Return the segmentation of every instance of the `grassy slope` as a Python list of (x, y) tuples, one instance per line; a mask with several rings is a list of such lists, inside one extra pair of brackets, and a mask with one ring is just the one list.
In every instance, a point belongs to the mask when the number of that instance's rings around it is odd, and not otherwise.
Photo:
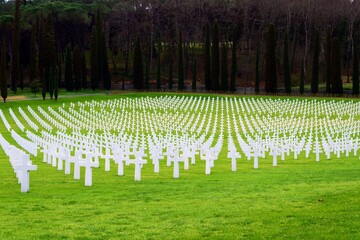
[[(21, 194), (10, 165), (2, 150), (0, 152), (0, 239), (53, 239), (64, 238), (87, 239), (231, 239), (239, 238), (250, 239), (274, 238), (289, 239), (359, 239), (360, 217), (360, 161), (354, 157), (317, 162), (313, 159), (304, 159), (304, 155), (297, 160), (287, 160), (279, 163), (277, 168), (272, 168), (270, 158), (260, 161), (260, 169), (252, 170), (252, 163), (242, 158), (239, 163), (237, 172), (230, 172), (230, 161), (223, 152), (220, 160), (216, 162), (210, 177), (204, 174), (205, 164), (199, 161), (187, 171), (181, 170), (179, 179), (172, 179), (172, 168), (166, 168), (163, 161), (160, 174), (153, 173), (151, 164), (144, 165), (141, 182), (133, 182), (133, 167), (126, 167), (124, 177), (117, 176), (114, 164), (110, 173), (105, 173), (103, 168), (94, 169), (93, 187), (84, 187), (84, 180), (77, 181), (52, 167), (41, 162), (41, 156), (33, 160), (39, 170), (31, 173), (31, 189), (29, 194)], [(55, 106), (64, 102), (79, 101), (75, 98), (63, 98), (57, 103), (39, 100), (6, 103), (2, 108), (42, 104)], [(106, 99), (107, 96), (88, 96), (81, 99)], [(140, 94), (131, 93), (124, 96), (137, 96)], [(4, 129), (1, 122), (0, 129)]]

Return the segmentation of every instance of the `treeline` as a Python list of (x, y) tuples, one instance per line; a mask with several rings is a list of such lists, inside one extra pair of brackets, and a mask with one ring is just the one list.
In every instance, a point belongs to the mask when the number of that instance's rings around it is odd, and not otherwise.
[[(305, 89), (304, 85), (311, 84), (311, 93), (319, 93), (319, 84), (325, 83), (325, 93), (341, 94), (343, 83), (352, 83), (352, 94), (359, 94), (358, 46), (359, 36), (360, 4), (359, 0), (321, 0), (315, 1), (301, 0), (219, 1), (170, 0), (84, 1), (18, 1), (0, 2), (0, 20), (1, 36), (5, 62), (0, 64), (5, 67), (0, 72), (4, 76), (9, 76), (11, 90), (15, 92), (25, 86), (37, 86), (33, 83), (38, 81), (43, 93), (52, 96), (51, 91), (55, 86), (51, 81), (56, 81), (69, 91), (85, 88), (110, 90), (121, 79), (137, 89), (163, 88), (183, 90), (204, 88), (209, 91), (235, 91), (240, 88), (252, 87), (257, 92), (295, 92), (304, 93)], [(6, 96), (5, 89), (8, 84), (1, 78), (2, 97)]]

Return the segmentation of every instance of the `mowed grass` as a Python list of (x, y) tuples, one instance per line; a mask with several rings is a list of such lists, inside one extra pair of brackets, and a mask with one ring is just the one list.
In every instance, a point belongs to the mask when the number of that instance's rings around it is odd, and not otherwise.
[[(231, 163), (223, 150), (210, 175), (205, 175), (205, 163), (198, 159), (196, 165), (191, 165), (190, 170), (184, 171), (181, 164), (180, 179), (172, 179), (172, 167), (168, 168), (162, 160), (159, 174), (153, 173), (153, 167), (150, 161), (142, 168), (142, 182), (135, 182), (133, 178), (134, 166), (125, 167), (125, 176), (117, 176), (116, 164), (111, 164), (111, 172), (104, 172), (104, 164), (101, 160), (100, 168), (93, 170), (93, 187), (84, 187), (84, 170), (81, 174), (81, 180), (74, 180), (72, 175), (67, 175), (42, 162), (42, 154), (32, 160), (38, 167), (38, 171), (31, 172), (30, 192), (26, 194), (20, 193), (20, 189), (7, 157), (0, 151), (0, 239), (360, 239), (360, 160), (356, 156), (336, 158), (315, 162), (315, 156), (305, 159), (304, 153), (296, 160), (289, 159), (279, 162), (277, 167), (272, 167), (272, 157), (259, 160), (259, 169), (253, 170), (253, 162), (242, 157), (238, 162), (238, 172), (231, 172)], [(65, 102), (84, 100), (100, 100), (117, 97), (138, 97), (146, 94), (131, 93), (113, 96), (84, 96), (80, 98), (60, 98), (58, 103), (40, 100), (12, 102), (1, 105), (1, 109), (41, 105), (56, 107)], [(0, 122), (1, 132), (8, 140), (12, 139)], [(7, 116), (8, 121), (16, 128), (11, 118)]]

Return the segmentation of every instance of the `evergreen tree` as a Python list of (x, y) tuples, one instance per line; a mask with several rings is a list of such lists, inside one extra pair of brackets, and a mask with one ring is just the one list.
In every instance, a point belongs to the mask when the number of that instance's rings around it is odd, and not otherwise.
[(102, 66), (102, 72), (101, 74), (103, 79), (104, 85), (105, 90), (109, 91), (111, 88), (111, 77), (109, 69), (108, 58), (106, 45), (105, 36), (106, 35), (102, 34), (102, 53), (101, 55), (102, 59), (102, 63), (101, 68)]
[(54, 76), (54, 98), (56, 102), (58, 98), (59, 88), (59, 72), (58, 74), (59, 68), (57, 67), (55, 67)]
[(143, 89), (144, 85), (143, 68), (143, 62), (141, 45), (140, 41), (140, 37), (137, 37), (137, 40), (135, 45), (134, 54), (134, 63), (133, 65), (134, 69), (133, 78), (134, 88), (137, 89)]
[(49, 91), (50, 99), (52, 100), (54, 95), (55, 75), (54, 67), (51, 67), (49, 73)]
[(0, 58), (0, 78), (1, 92), (1, 96), (3, 99), (4, 103), (6, 103), (6, 101), (8, 94), (7, 84), (6, 69), (6, 56), (7, 52), (6, 47), (6, 38), (4, 32), (2, 35), (1, 47)]
[(338, 38), (334, 38), (332, 41), (331, 46), (331, 73), (332, 93), (335, 94), (341, 94), (343, 93), (343, 89), (341, 75), (341, 55), (340, 42)]
[(237, 53), (236, 55), (237, 49), (237, 33), (236, 29), (234, 29), (232, 38), (232, 49), (231, 64), (231, 68), (230, 85), (230, 90), (231, 92), (235, 92), (236, 90), (236, 83), (237, 65)]
[(255, 92), (257, 95), (260, 91), (260, 80), (259, 63), (259, 46), (257, 47), (256, 56), (255, 73)]
[(145, 79), (144, 84), (144, 89), (149, 90), (150, 84), (150, 61), (148, 57), (146, 57), (145, 62), (145, 72), (144, 81)]
[(169, 65), (169, 69), (168, 80), (169, 90), (172, 90), (173, 86), (173, 61), (172, 57), (171, 57)]
[(72, 47), (68, 46), (66, 51), (65, 68), (65, 80), (66, 90), (69, 91), (73, 91), (73, 72), (72, 53), (71, 48)]
[(37, 70), (36, 64), (37, 58), (36, 41), (36, 32), (35, 23), (33, 23), (32, 28), (31, 36), (30, 51), (30, 76), (29, 81), (31, 82), (35, 79), (37, 78)]
[(157, 60), (157, 76), (156, 87), (158, 91), (161, 89), (161, 44), (160, 37), (158, 43)]
[(327, 93), (331, 93), (332, 92), (331, 89), (331, 35), (330, 30), (327, 31), (326, 42), (326, 46), (325, 44), (326, 49), (325, 54), (326, 52), (325, 59), (325, 73), (326, 91)]
[(82, 82), (82, 86), (84, 90), (87, 86), (87, 72), (86, 61), (85, 52), (86, 51), (82, 50), (81, 63), (81, 70)]
[(289, 94), (291, 93), (291, 74), (289, 62), (289, 55), (288, 50), (289, 52), (288, 45), (288, 34), (286, 30), (284, 40), (284, 57), (283, 61), (284, 67), (284, 78), (285, 92)]
[(197, 61), (198, 60), (194, 59), (193, 64), (193, 72), (192, 85), (192, 89), (194, 93), (196, 90), (196, 86), (197, 74), (196, 70), (197, 72)]
[(99, 88), (100, 74), (99, 55), (99, 51), (98, 34), (96, 28), (93, 28), (91, 36), (91, 86), (92, 90), (98, 89)]
[(17, 90), (17, 85), (19, 81), (20, 75), (19, 77), (20, 69), (20, 17), (21, 19), (20, 10), (20, 6), (21, 2), (20, 0), (16, 0), (15, 2), (15, 6), (14, 19), (12, 33), (12, 52), (11, 73), (11, 89), (15, 94)]
[(276, 38), (275, 27), (272, 23), (269, 27), (267, 35), (266, 57), (265, 81), (265, 91), (268, 92), (276, 92), (277, 90), (277, 82), (276, 61)]
[(228, 64), (227, 59), (228, 61), (228, 55), (227, 50), (228, 52), (227, 45), (225, 44), (226, 43), (222, 44), (221, 53), (221, 90), (226, 91), (228, 91)]
[(352, 77), (353, 87), (352, 85), (353, 90), (353, 94), (358, 95), (359, 93), (359, 56), (358, 39), (355, 37), (354, 36), (353, 43), (353, 68)]
[(319, 79), (318, 75), (319, 69), (319, 65), (318, 61), (320, 52), (319, 47), (319, 34), (317, 30), (315, 33), (314, 42), (313, 61), (312, 73), (311, 92), (314, 93), (318, 93), (318, 89)]
[(178, 89), (179, 91), (183, 91), (184, 89), (184, 70), (183, 53), (183, 46), (182, 37), (182, 33), (180, 30), (179, 34), (178, 45)]
[(73, 73), (75, 86), (75, 90), (77, 90), (77, 91), (81, 89), (81, 76), (82, 72), (81, 59), (81, 51), (79, 47), (77, 46), (75, 46), (73, 52), (72, 65), (73, 63), (72, 69), (73, 67)]
[(304, 94), (304, 87), (305, 73), (304, 64), (304, 60), (302, 60), (301, 63), (301, 71), (300, 82), (299, 91), (301, 95)]
[(45, 77), (46, 72), (44, 68), (42, 71), (42, 77), (41, 75), (42, 83), (42, 97), (44, 101), (46, 97), (46, 75)]
[(205, 36), (204, 57), (205, 62), (204, 63), (204, 76), (205, 86), (206, 90), (211, 90), (211, 80), (210, 76), (211, 72), (210, 59), (210, 49), (211, 45), (210, 40), (210, 28), (208, 23), (206, 23), (205, 28)]
[(20, 66), (19, 79), (19, 87), (22, 93), (23, 93), (24, 85), (24, 69), (23, 65)]
[(212, 46), (211, 57), (211, 89), (217, 91), (215, 90), (219, 90), (219, 78), (220, 74), (219, 67), (219, 41), (218, 26), (217, 22), (215, 22), (213, 28)]

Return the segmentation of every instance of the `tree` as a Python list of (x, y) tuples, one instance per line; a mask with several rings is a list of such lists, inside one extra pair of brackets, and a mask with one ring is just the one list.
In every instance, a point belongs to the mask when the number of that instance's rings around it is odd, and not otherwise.
[(220, 74), (219, 67), (219, 39), (218, 28), (218, 24), (216, 21), (213, 26), (213, 32), (211, 54), (211, 85), (212, 90), (219, 90), (219, 78)]
[(255, 73), (255, 92), (257, 95), (260, 91), (260, 80), (259, 63), (259, 46), (257, 47), (256, 56)]
[(44, 101), (46, 97), (46, 79), (45, 75), (46, 73), (45, 69), (43, 69), (42, 74), (41, 81), (42, 79), (42, 97)]
[(23, 65), (20, 66), (19, 79), (19, 87), (22, 93), (23, 93), (24, 85), (24, 69)]
[(236, 28), (233, 32), (232, 41), (232, 47), (231, 64), (231, 68), (230, 85), (230, 90), (231, 92), (235, 92), (236, 90), (236, 83), (237, 65), (237, 33)]
[(3, 99), (4, 103), (6, 103), (6, 101), (8, 94), (7, 86), (6, 67), (6, 53), (7, 55), (6, 46), (6, 38), (4, 32), (2, 35), (1, 49), (0, 58), (0, 74), (1, 92), (1, 96)]
[(99, 55), (99, 51), (98, 34), (96, 28), (93, 28), (91, 36), (91, 87), (93, 91), (99, 87), (100, 75), (100, 69), (99, 60), (100, 56)]
[(81, 80), (82, 82), (81, 76), (82, 72), (81, 59), (81, 51), (79, 47), (80, 46), (75, 46), (73, 52), (72, 65), (74, 80), (75, 86), (75, 90), (77, 91), (81, 89)]
[(143, 89), (144, 85), (143, 68), (143, 62), (141, 45), (140, 40), (140, 38), (139, 35), (136, 41), (134, 52), (134, 61), (133, 66), (134, 70), (133, 77), (134, 88), (137, 89)]
[(353, 64), (352, 81), (353, 85), (352, 88), (354, 96), (359, 94), (359, 54), (358, 41), (359, 40), (354, 37), (353, 44)]
[(341, 74), (341, 52), (340, 43), (339, 39), (336, 37), (332, 40), (331, 45), (331, 73), (332, 93), (335, 94), (339, 94), (339, 95), (343, 93), (342, 81)]
[(32, 83), (31, 81), (29, 85), (30, 86), (31, 92), (35, 94), (35, 98), (36, 98), (36, 94), (40, 91), (40, 83), (37, 79), (33, 79)]
[(317, 30), (315, 33), (314, 42), (313, 61), (312, 73), (311, 92), (314, 93), (318, 93), (318, 89), (319, 79), (318, 75), (319, 69), (319, 65), (318, 61), (320, 52), (319, 48), (319, 34)]
[(73, 91), (73, 68), (72, 53), (71, 48), (69, 45), (66, 52), (65, 67), (65, 80), (66, 90), (69, 91)]
[(325, 57), (325, 75), (326, 91), (327, 93), (331, 93), (331, 34), (329, 29), (327, 32), (326, 39), (326, 43), (325, 48), (326, 46)]
[(183, 91), (184, 89), (184, 70), (183, 53), (183, 46), (182, 37), (182, 33), (180, 30), (179, 34), (178, 45), (178, 89), (179, 91)]
[(228, 56), (227, 51), (228, 51), (226, 43), (224, 43), (223, 45), (222, 43), (221, 54), (221, 90), (226, 91), (228, 91)]
[(299, 91), (301, 95), (304, 94), (304, 87), (305, 73), (304, 64), (304, 60), (302, 60), (301, 63), (301, 71), (300, 82)]
[(59, 69), (60, 68), (56, 67), (54, 73), (54, 96), (56, 102), (58, 98), (59, 88)]
[(55, 74), (54, 67), (51, 67), (49, 73), (49, 91), (50, 99), (52, 100), (54, 95), (54, 91), (55, 79)]
[(192, 86), (192, 91), (195, 92), (196, 90), (196, 86), (197, 74), (196, 70), (197, 72), (197, 61), (198, 60), (194, 59), (193, 64), (193, 69), (192, 73), (193, 71)]
[(268, 92), (276, 92), (277, 90), (277, 82), (276, 61), (276, 42), (275, 25), (271, 24), (268, 29), (267, 38), (266, 55), (266, 59), (265, 80), (265, 91)]
[(36, 77), (37, 79), (37, 59), (36, 40), (36, 32), (35, 23), (33, 23), (32, 28), (31, 34), (30, 51), (30, 76), (29, 81), (32, 82)]
[(291, 93), (291, 74), (289, 62), (289, 57), (288, 38), (288, 34), (286, 30), (284, 40), (284, 57), (283, 61), (284, 67), (284, 78), (285, 92), (289, 94)]
[(158, 43), (157, 60), (157, 76), (156, 87), (158, 91), (161, 89), (161, 44), (160, 37)]
[(173, 86), (173, 61), (172, 57), (171, 57), (169, 65), (169, 69), (168, 80), (168, 86), (169, 90), (172, 90)]
[(109, 91), (111, 88), (111, 76), (110, 74), (108, 60), (107, 51), (105, 39), (105, 35), (103, 33), (102, 36), (102, 40), (101, 38), (102, 48), (102, 55), (101, 53), (102, 61), (102, 72), (101, 74), (103, 79), (104, 85), (105, 90)]
[(19, 77), (20, 69), (20, 17), (21, 19), (20, 10), (20, 6), (21, 2), (20, 0), (16, 0), (15, 3), (14, 21), (13, 25), (12, 34), (12, 52), (11, 73), (11, 89), (15, 94), (17, 90), (17, 85), (19, 81), (20, 75)]
[(211, 46), (210, 39), (210, 28), (208, 23), (206, 23), (205, 28), (205, 37), (204, 56), (204, 76), (205, 86), (206, 90), (211, 90), (211, 80), (210, 76), (211, 72), (210, 59), (211, 58), (210, 53), (210, 44)]
[[(84, 50), (80, 51), (82, 52), (81, 61), (81, 72), (82, 80), (81, 78), (82, 83), (82, 87), (85, 89), (87, 86), (87, 74), (86, 61), (85, 52)], [(59, 68), (58, 71), (60, 72)]]

